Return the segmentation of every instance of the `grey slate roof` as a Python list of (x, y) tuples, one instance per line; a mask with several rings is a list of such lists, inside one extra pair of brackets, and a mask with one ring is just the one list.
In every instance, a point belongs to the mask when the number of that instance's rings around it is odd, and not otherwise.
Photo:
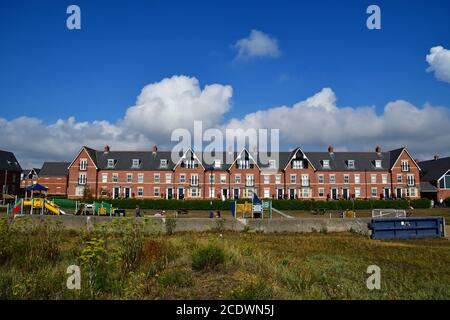
[(447, 158), (442, 158), (435, 160), (420, 161), (418, 164), (422, 170), (422, 174), (421, 179), (423, 181), (436, 181), (443, 175), (450, 170), (450, 157), (445, 157)]
[(420, 188), (421, 192), (436, 192), (438, 191), (436, 187), (432, 185), (429, 181), (421, 181), (420, 184)]
[[(305, 154), (311, 162), (316, 170), (331, 171), (383, 171), (391, 169), (391, 156), (390, 152), (383, 152), (379, 153), (373, 152), (336, 152), (332, 153), (326, 152), (305, 152)], [(354, 169), (349, 169), (347, 165), (348, 160), (354, 160)], [(329, 160), (330, 168), (328, 169), (323, 168), (323, 160)], [(381, 160), (381, 168), (375, 168), (375, 160)]]
[(68, 168), (70, 164), (70, 162), (44, 162), (44, 163), (41, 170), (40, 169), (39, 175), (40, 177), (49, 176), (67, 176), (68, 174)]
[(5, 170), (17, 172), (22, 172), (22, 169), (15, 156), (14, 153), (7, 151), (0, 150), (0, 170)]
[[(385, 171), (390, 169), (403, 150), (403, 148), (385, 152), (336, 152), (332, 153), (326, 152), (304, 152), (305, 156), (309, 159), (315, 169), (321, 171)], [(90, 156), (99, 169), (108, 170), (173, 170), (176, 164), (171, 160), (171, 151), (114, 151), (104, 152), (85, 147)], [(228, 152), (214, 152), (210, 158), (220, 159), (221, 163), (220, 167), (216, 168), (213, 163), (207, 163), (207, 156), (212, 154), (203, 153), (202, 160), (203, 167), (207, 170), (227, 170), (241, 152), (234, 152), (231, 154), (232, 162), (227, 161)], [(298, 149), (270, 154), (268, 156), (278, 161), (276, 164), (280, 171), (284, 169)], [(247, 152), (255, 159), (257, 164), (261, 169), (265, 169), (269, 167), (266, 159), (262, 159), (262, 153)], [(132, 163), (133, 159), (140, 159), (140, 166), (137, 168), (132, 168)], [(349, 169), (347, 165), (348, 160), (354, 160), (355, 165), (355, 169)], [(330, 168), (328, 169), (323, 168), (322, 160), (329, 160)], [(114, 159), (115, 164), (114, 168), (108, 168), (108, 159)], [(166, 159), (168, 163), (167, 168), (160, 167), (161, 159)], [(381, 168), (375, 168), (375, 160), (381, 160)], [(201, 156), (197, 151), (196, 155)], [(180, 153), (177, 157), (181, 157)]]

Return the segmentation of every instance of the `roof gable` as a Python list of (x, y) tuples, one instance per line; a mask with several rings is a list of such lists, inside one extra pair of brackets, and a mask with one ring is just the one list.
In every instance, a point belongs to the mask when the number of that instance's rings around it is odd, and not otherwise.
[(18, 172), (22, 172), (22, 169), (14, 154), (14, 153), (7, 151), (0, 150), (0, 170), (4, 170)]

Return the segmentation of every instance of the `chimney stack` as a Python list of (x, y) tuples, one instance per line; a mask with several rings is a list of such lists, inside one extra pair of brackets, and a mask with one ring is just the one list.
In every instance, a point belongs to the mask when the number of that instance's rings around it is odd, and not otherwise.
[(330, 154), (334, 153), (334, 149), (332, 145), (329, 145), (328, 147), (328, 151)]
[(154, 145), (152, 148), (152, 152), (155, 153), (159, 150), (158, 149), (157, 145)]
[(437, 154), (434, 155), (434, 160), (438, 160), (439, 159), (439, 155)]
[(109, 153), (110, 149), (111, 148), (107, 145), (105, 145), (104, 149), (104, 153)]
[(380, 146), (376, 146), (375, 151), (376, 153), (380, 154), (381, 152), (381, 147)]

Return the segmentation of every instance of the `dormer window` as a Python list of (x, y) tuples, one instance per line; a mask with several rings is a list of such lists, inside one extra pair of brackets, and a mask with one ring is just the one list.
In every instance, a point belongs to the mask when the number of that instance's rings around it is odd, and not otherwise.
[(325, 169), (329, 169), (330, 167), (330, 165), (329, 160), (323, 160), (322, 163), (323, 168)]
[(132, 162), (132, 168), (139, 168), (141, 163), (140, 159), (133, 159)]
[(375, 168), (382, 168), (382, 161), (380, 160), (375, 160)]
[(216, 168), (220, 168), (221, 166), (221, 160), (216, 160), (218, 159), (214, 160), (214, 167)]
[(115, 166), (115, 160), (113, 159), (108, 159), (107, 164), (107, 168), (114, 168)]
[(348, 169), (353, 169), (355, 168), (355, 164), (354, 160), (348, 160), (347, 165)]
[(269, 160), (269, 168), (272, 169), (276, 169), (276, 160)]
[(160, 162), (160, 167), (163, 168), (167, 168), (167, 159), (161, 159)]
[(304, 165), (303, 167), (303, 161), (301, 160), (293, 160), (292, 164), (292, 168), (295, 169), (303, 169)]

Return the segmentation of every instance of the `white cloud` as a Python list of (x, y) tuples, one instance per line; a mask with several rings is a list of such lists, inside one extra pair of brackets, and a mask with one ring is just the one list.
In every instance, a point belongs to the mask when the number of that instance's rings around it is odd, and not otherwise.
[(237, 41), (234, 46), (238, 51), (236, 59), (246, 59), (254, 57), (271, 57), (275, 58), (280, 56), (281, 53), (279, 48), (277, 39), (274, 38), (260, 31), (256, 30), (251, 30), (250, 34), (248, 38), (244, 38)]
[(444, 81), (450, 83), (450, 50), (445, 49), (441, 46), (437, 46), (430, 49), (430, 53), (426, 56), (426, 60), (430, 66), (427, 69), (428, 72), (434, 72), (435, 76), (438, 80)]
[(136, 105), (128, 109), (125, 116), (124, 121), (125, 126), (133, 129), (152, 137), (157, 140), (167, 140), (174, 128), (182, 128), (191, 129), (193, 125), (194, 120), (199, 120), (203, 122), (203, 127), (207, 128), (215, 125), (221, 121), (224, 114), (229, 111), (232, 94), (232, 86), (216, 84), (205, 86), (203, 90), (199, 87), (199, 83), (197, 79), (184, 76), (175, 76), (173, 77), (164, 79), (160, 82), (151, 84), (144, 87), (137, 99)]
[(15, 151), (23, 167), (40, 166), (44, 160), (70, 160), (83, 144), (99, 149), (108, 144), (114, 150), (150, 150), (153, 143), (168, 148), (172, 130), (179, 128), (191, 129), (194, 120), (203, 120), (203, 128), (259, 128), (280, 129), (280, 144), (284, 150), (289, 146), (300, 146), (308, 150), (324, 149), (330, 144), (341, 150), (373, 150), (374, 146), (381, 145), (385, 150), (406, 145), (415, 157), (425, 158), (437, 153), (448, 156), (450, 148), (450, 108), (427, 105), (417, 107), (406, 101), (400, 100), (389, 102), (379, 114), (373, 106), (346, 107), (337, 105), (337, 97), (331, 88), (325, 88), (314, 95), (291, 106), (278, 106), (250, 113), (242, 118), (224, 121), (224, 117), (230, 109), (232, 94), (232, 87), (226, 85), (214, 84), (200, 88), (198, 79), (181, 76), (175, 76), (146, 86), (138, 97), (136, 105), (127, 109), (123, 118), (115, 123), (105, 121), (77, 122), (73, 117), (48, 124), (37, 118), (24, 117), (8, 120), (0, 118), (0, 149)]
[(232, 119), (224, 126), (231, 128), (280, 128), (280, 142), (303, 147), (312, 146), (326, 146), (330, 144), (337, 145), (340, 149), (371, 150), (378, 144), (382, 145), (384, 149), (396, 148), (405, 145), (413, 151), (417, 157), (428, 157), (437, 152), (447, 155), (450, 148), (450, 112), (448, 108), (426, 105), (420, 108), (402, 100), (388, 103), (381, 114), (377, 114), (375, 107), (370, 106), (352, 107), (337, 107), (335, 94), (330, 88), (324, 88), (318, 93), (311, 97), (292, 106), (281, 106), (248, 114), (242, 119)]

